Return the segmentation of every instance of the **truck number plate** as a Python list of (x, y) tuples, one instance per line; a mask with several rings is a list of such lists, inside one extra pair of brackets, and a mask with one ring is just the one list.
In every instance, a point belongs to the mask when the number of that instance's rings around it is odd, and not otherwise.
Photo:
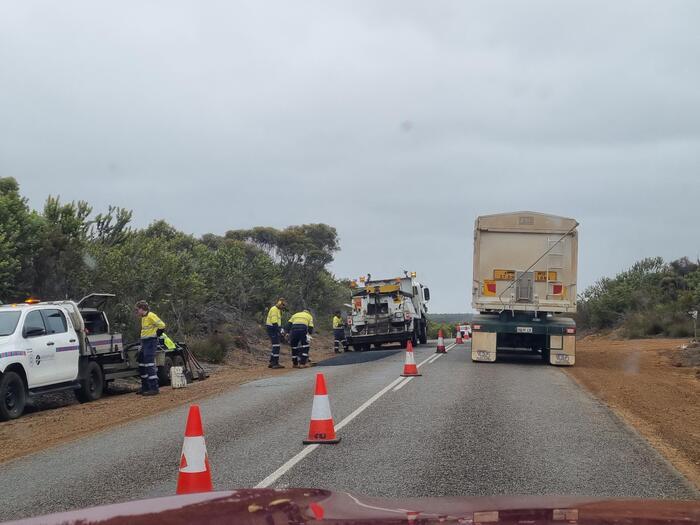
[(516, 329), (517, 333), (532, 333), (532, 327), (517, 327)]
[(486, 351), (477, 351), (477, 358), (480, 359), (490, 359), (490, 352)]
[(569, 361), (569, 356), (564, 354), (556, 354), (556, 362), (563, 363), (568, 363)]

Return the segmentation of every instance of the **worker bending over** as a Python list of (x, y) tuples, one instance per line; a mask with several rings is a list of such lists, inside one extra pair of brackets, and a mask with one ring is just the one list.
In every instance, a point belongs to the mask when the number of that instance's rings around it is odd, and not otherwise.
[(293, 356), (292, 359), (294, 368), (306, 368), (309, 357), (309, 348), (310, 348), (308, 336), (313, 333), (314, 326), (312, 314), (305, 308), (303, 311), (295, 313), (289, 320), (287, 324), (287, 328), (290, 333), (290, 341)]

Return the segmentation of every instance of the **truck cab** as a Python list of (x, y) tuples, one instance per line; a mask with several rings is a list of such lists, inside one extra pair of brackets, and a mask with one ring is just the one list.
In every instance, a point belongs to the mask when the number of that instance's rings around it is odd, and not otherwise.
[(378, 348), (385, 344), (397, 343), (404, 348), (410, 340), (415, 345), (427, 342), (427, 302), (430, 297), (429, 290), (415, 279), (415, 273), (411, 274), (406, 273), (404, 277), (376, 280), (365, 279), (362, 287), (356, 287), (352, 299), (352, 312), (347, 321), (346, 342), (356, 350), (367, 350), (373, 345)]

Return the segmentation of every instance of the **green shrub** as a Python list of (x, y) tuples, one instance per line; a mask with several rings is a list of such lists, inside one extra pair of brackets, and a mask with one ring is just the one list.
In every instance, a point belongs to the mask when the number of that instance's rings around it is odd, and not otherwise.
[(231, 337), (219, 333), (215, 333), (205, 338), (197, 340), (190, 344), (190, 348), (194, 354), (199, 360), (215, 364), (219, 364), (224, 362), (228, 351), (232, 346), (233, 342)]

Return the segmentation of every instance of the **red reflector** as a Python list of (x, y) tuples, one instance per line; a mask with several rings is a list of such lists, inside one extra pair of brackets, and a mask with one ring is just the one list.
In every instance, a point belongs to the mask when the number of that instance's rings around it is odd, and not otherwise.
[(563, 291), (563, 284), (553, 284), (552, 287), (552, 294), (555, 295), (561, 295)]
[(487, 283), (487, 291), (490, 293), (496, 293), (496, 283)]
[(566, 331), (567, 334), (574, 334), (576, 333), (576, 329), (574, 328), (567, 328)]

